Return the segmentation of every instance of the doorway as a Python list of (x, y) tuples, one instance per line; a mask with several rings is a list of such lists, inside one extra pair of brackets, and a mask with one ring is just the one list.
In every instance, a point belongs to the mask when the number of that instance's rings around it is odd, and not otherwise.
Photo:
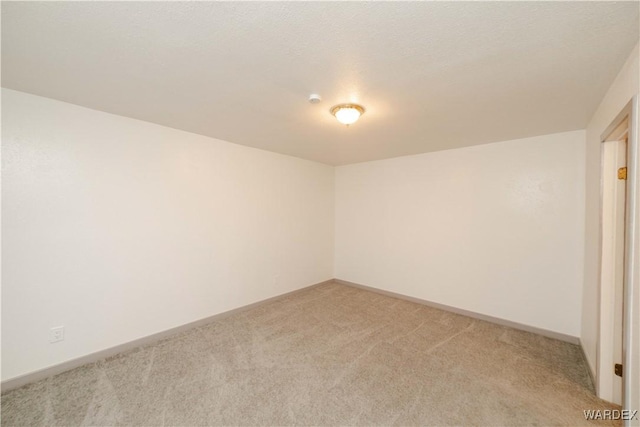
[[(596, 378), (597, 393), (600, 398), (619, 404), (626, 410), (634, 410), (640, 407), (640, 384), (637, 380), (640, 375), (640, 264), (640, 230), (638, 226), (640, 222), (640, 193), (638, 168), (640, 161), (640, 152), (638, 148), (638, 96), (636, 95), (622, 110), (602, 135), (601, 192), (600, 219), (601, 243), (598, 338), (597, 343)], [(640, 426), (638, 419), (625, 420), (625, 426)]]
[(622, 371), (623, 367), (624, 303), (625, 247), (626, 223), (627, 164), (628, 120), (625, 120), (602, 145), (601, 217), (601, 230), (600, 323), (600, 341), (598, 358), (601, 369), (598, 375), (598, 389), (601, 398), (622, 406), (623, 391)]

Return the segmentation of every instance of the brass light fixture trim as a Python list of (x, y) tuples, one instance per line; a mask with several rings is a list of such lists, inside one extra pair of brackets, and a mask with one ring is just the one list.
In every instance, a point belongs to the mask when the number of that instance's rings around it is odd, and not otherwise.
[[(360, 105), (352, 103), (347, 103), (341, 104), (336, 105), (330, 109), (330, 113), (338, 119), (342, 123), (348, 126), (358, 120), (359, 118), (365, 111), (364, 107)], [(340, 116), (340, 110), (354, 110), (358, 112), (357, 116), (352, 118), (347, 122), (343, 121)]]

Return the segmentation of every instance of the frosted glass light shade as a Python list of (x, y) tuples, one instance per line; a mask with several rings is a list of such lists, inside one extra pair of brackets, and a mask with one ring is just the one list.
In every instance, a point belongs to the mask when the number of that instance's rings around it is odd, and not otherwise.
[(364, 112), (364, 108), (362, 106), (355, 104), (343, 104), (335, 106), (331, 109), (331, 113), (335, 116), (338, 121), (346, 125), (350, 125), (356, 122)]

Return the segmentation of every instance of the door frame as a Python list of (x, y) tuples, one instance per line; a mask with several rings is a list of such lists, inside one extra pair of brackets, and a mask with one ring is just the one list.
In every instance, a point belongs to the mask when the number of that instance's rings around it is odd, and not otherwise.
[[(631, 379), (640, 377), (640, 264), (638, 258), (640, 254), (640, 190), (638, 169), (640, 162), (640, 153), (638, 149), (638, 95), (635, 95), (605, 130), (601, 137), (601, 142), (613, 140), (620, 135), (615, 135), (616, 131), (624, 121), (628, 120), (626, 203), (625, 228), (623, 332), (623, 389), (622, 408), (632, 410), (640, 409), (640, 383)], [(602, 398), (602, 391), (600, 387), (600, 379), (605, 375), (611, 375), (613, 367), (600, 357), (601, 352), (611, 350), (602, 348), (601, 344), (611, 342), (613, 331), (607, 328), (601, 328), (610, 321), (602, 318), (613, 310), (613, 306), (603, 307), (604, 300), (612, 304), (613, 298), (602, 298), (603, 293), (613, 289), (604, 289), (599, 276), (599, 312), (596, 373), (597, 393)], [(638, 425), (638, 420), (626, 420), (625, 426)], [(600, 225), (600, 254), (602, 254), (602, 215)], [(600, 205), (602, 209), (602, 193)], [(600, 264), (600, 274), (602, 269)]]
[(622, 341), (624, 330), (623, 311), (623, 296), (626, 231), (626, 180), (621, 182), (618, 176), (619, 167), (627, 167), (628, 137), (628, 122), (626, 118), (601, 145), (601, 175), (600, 244), (601, 248), (599, 296), (600, 300), (598, 329), (599, 333), (599, 343), (597, 354), (597, 360), (600, 368), (597, 372), (596, 382), (599, 395), (602, 399), (622, 405), (623, 379), (616, 376), (613, 368), (615, 363), (623, 364)]

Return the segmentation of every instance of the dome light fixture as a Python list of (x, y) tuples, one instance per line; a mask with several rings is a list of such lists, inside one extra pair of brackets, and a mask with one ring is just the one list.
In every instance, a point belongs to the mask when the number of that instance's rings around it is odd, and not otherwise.
[(357, 104), (340, 104), (331, 108), (330, 113), (334, 115), (339, 122), (348, 126), (356, 122), (365, 111), (363, 107)]

